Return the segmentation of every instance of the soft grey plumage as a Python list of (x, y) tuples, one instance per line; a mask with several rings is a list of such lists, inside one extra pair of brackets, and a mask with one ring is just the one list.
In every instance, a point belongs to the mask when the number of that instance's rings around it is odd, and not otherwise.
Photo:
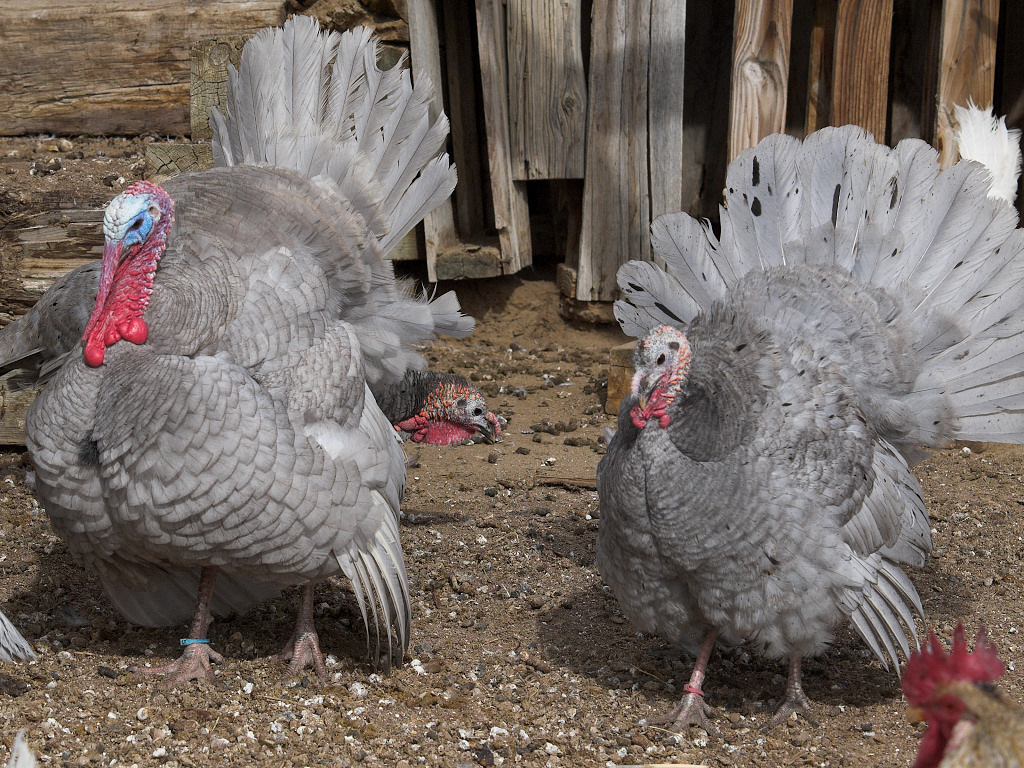
[[(410, 603), (398, 528), (399, 503), (405, 479), (404, 455), (368, 388), (400, 379), (408, 369), (426, 365), (416, 347), (439, 331), (468, 334), (473, 322), (460, 314), (453, 294), (429, 302), (396, 282), (385, 252), (452, 191), (456, 175), (442, 151), (447, 123), (427, 119), (428, 81), (411, 86), (407, 72), (376, 70), (376, 44), (367, 31), (324, 35), (313, 20), (296, 16), (281, 30), (267, 30), (245, 45), (240, 74), (232, 75), (232, 118), (217, 118), (215, 152), (232, 147), (225, 167), (174, 178), (159, 188), (139, 182), (109, 205), (104, 222), (107, 244), (96, 309), (86, 331), (85, 355), (75, 350), (28, 411), (26, 439), (37, 468), (38, 493), (54, 527), (77, 557), (96, 570), (114, 605), (133, 621), (154, 626), (187, 620), (199, 592), (190, 638), (203, 639), (212, 612), (243, 611), (289, 584), (305, 585), (296, 634), (284, 653), (298, 666), (324, 667), (312, 625), (312, 584), (339, 572), (349, 577), (384, 662), (401, 661), (409, 634)], [(173, 682), (205, 674), (218, 655), (199, 642), (171, 669)], [(247, 150), (277, 142), (270, 156)]]
[(700, 685), (714, 638), (752, 642), (769, 657), (790, 660), (790, 680), (780, 717), (807, 705), (800, 684), (800, 658), (821, 652), (847, 618), (887, 668), (917, 640), (913, 613), (923, 614), (919, 598), (899, 564), (922, 565), (931, 547), (930, 527), (918, 484), (907, 465), (954, 438), (1024, 442), (1024, 237), (1011, 206), (986, 198), (989, 176), (980, 164), (962, 163), (940, 175), (935, 151), (920, 141), (904, 141), (891, 151), (850, 125), (814, 133), (803, 142), (776, 134), (740, 155), (729, 167), (721, 240), (685, 214), (664, 215), (652, 225), (653, 243), (667, 268), (631, 261), (618, 271), (624, 298), (614, 309), (625, 332), (642, 337), (635, 354), (636, 378), (619, 414), (619, 428), (597, 470), (602, 512), (597, 554), (599, 569), (635, 625), (684, 646), (703, 645), (694, 676), (672, 720), (707, 725)]
[(0, 611), (0, 660), (8, 663), (35, 660), (35, 654), (30, 644), (4, 614)]

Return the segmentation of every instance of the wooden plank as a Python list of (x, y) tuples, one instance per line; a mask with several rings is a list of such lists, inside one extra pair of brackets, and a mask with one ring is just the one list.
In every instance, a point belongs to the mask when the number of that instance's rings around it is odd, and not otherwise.
[(954, 105), (965, 105), (970, 98), (982, 108), (993, 104), (996, 47), (999, 15), (999, 0), (945, 0), (943, 6), (935, 144), (940, 154), (940, 164), (946, 168), (957, 160), (954, 136), (955, 125)]
[[(649, 139), (648, 144), (650, 179), (650, 217), (652, 221), (662, 213), (682, 211), (684, 87), (686, 8), (685, 0), (651, 0), (651, 17), (658, 21), (651, 24), (651, 47), (647, 85)], [(656, 263), (662, 260), (652, 253), (652, 258)]]
[[(1024, 0), (1007, 0), (1001, 19), (1000, 28), (1001, 79), (996, 88), (996, 97), (997, 111), (1006, 115), (1006, 123), (1009, 128), (1024, 129), (1024, 49), (1017, 42), (1024, 39)], [(1024, 197), (1018, 194), (1016, 206), (1019, 213), (1024, 212)]]
[[(538, 179), (582, 178), (584, 171), (584, 145), (586, 122), (586, 87), (582, 50), (582, 0), (507, 0), (507, 44), (509, 120), (511, 128), (511, 162), (513, 178), (517, 180)], [(685, 7), (683, 3), (665, 0), (671, 6)]]
[(808, 93), (805, 129), (808, 134), (830, 124), (835, 44), (835, 30), (837, 6), (837, 0), (814, 0), (814, 21), (811, 34), (810, 47), (810, 62), (808, 76)]
[(16, 135), (38, 132), (73, 134), (127, 134), (152, 133), (185, 135), (190, 132), (189, 104), (190, 50), (193, 41), (203, 37), (248, 32), (285, 21), (284, 0), (211, 0), (183, 3), (178, 0), (110, 0), (101, 3), (78, 0), (5, 0), (0, 5), (0, 33), (4, 39), (0, 67), (0, 135)]
[[(442, 78), (436, 0), (410, 0), (408, 7), (408, 17), (413, 79), (427, 77), (434, 86), (434, 96), (429, 108), (430, 120), (435, 119), (443, 110)], [(437, 280), (436, 262), (438, 254), (458, 241), (455, 229), (452, 203), (450, 198), (426, 216), (423, 222), (428, 278), (432, 283)]]
[(466, 7), (465, 0), (443, 0), (449, 115), (451, 121), (452, 155), (458, 171), (458, 182), (454, 195), (457, 227), (463, 238), (485, 232), (484, 193), (485, 178), (478, 150), (482, 140), (478, 128), (477, 95), (472, 74), (477, 67), (474, 51), (476, 35), (474, 14)]
[(450, 247), (438, 255), (436, 266), (438, 280), (478, 279), (501, 275), (501, 252), (498, 244), (495, 242), (491, 244), (460, 243)]
[(615, 275), (619, 266), (630, 258), (648, 258), (650, 251), (649, 237), (648, 116), (647, 97), (651, 18), (651, 2), (637, 4), (628, 0), (595, 0), (593, 8), (586, 167), (576, 290), (576, 299), (583, 301), (611, 301), (617, 294)]
[(839, 0), (836, 19), (834, 70), (832, 93), (833, 97), (831, 119), (832, 125), (857, 124), (871, 132), (880, 143), (886, 141), (890, 44), (892, 28), (893, 0)]
[(495, 226), (498, 230), (504, 274), (513, 274), (532, 264), (532, 249), (526, 183), (513, 180), (510, 153), (510, 129), (509, 124), (505, 32), (506, 26), (504, 5), (501, 0), (476, 0), (477, 37), (480, 54), (480, 66), (491, 190)]
[(772, 133), (784, 131), (793, 0), (736, 0), (735, 12), (729, 143), (729, 159), (735, 158), (741, 151), (754, 146), (763, 138)]

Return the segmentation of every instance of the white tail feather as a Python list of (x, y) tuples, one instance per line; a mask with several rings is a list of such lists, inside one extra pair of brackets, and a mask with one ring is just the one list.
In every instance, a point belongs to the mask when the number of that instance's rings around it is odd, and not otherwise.
[(967, 107), (956, 105), (954, 111), (958, 126), (954, 136), (961, 159), (976, 161), (984, 165), (991, 175), (991, 185), (988, 195), (1013, 204), (1016, 198), (1018, 182), (1022, 166), (1022, 156), (1020, 147), (1021, 129), (1007, 129), (1004, 117), (995, 118), (991, 106), (983, 110), (969, 100)]

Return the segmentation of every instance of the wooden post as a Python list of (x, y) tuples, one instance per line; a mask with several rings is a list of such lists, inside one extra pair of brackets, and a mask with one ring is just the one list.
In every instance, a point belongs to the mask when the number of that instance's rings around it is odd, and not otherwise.
[(498, 230), (503, 272), (510, 275), (533, 263), (526, 183), (514, 181), (510, 155), (511, 143), (509, 118), (506, 53), (506, 30), (505, 7), (501, 0), (476, 0), (477, 29), (490, 176), (495, 225)]
[(944, 0), (940, 49), (939, 81), (935, 144), (939, 151), (941, 167), (947, 167), (956, 161), (954, 105), (966, 105), (969, 98), (983, 108), (993, 103), (996, 46), (999, 16), (999, 0)]
[(734, 158), (743, 150), (754, 146), (763, 138), (772, 133), (784, 131), (793, 0), (737, 0), (735, 10), (731, 115), (729, 137), (729, 158)]
[(586, 89), (582, 53), (581, 0), (507, 0), (508, 45), (507, 50), (512, 173), (515, 180), (583, 178), (586, 107)]
[(893, 0), (839, 0), (836, 22), (835, 45), (835, 68), (832, 91), (833, 96), (831, 120), (832, 125), (857, 124), (871, 132), (878, 142), (885, 142), (888, 100), (889, 57), (892, 26)]

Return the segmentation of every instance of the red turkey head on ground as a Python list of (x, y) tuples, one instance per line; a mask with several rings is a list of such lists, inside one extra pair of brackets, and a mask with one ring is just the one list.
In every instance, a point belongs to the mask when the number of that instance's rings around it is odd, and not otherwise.
[(902, 678), (902, 687), (908, 703), (907, 718), (913, 721), (923, 721), (928, 724), (913, 768), (932, 768), (938, 765), (946, 751), (956, 726), (965, 713), (964, 702), (949, 688), (959, 683), (979, 684), (993, 682), (1005, 672), (1005, 666), (999, 658), (993, 645), (987, 642), (984, 627), (980, 628), (972, 651), (967, 650), (962, 623), (954, 631), (952, 650), (947, 654), (936, 635), (931, 632), (924, 648), (911, 654), (905, 666)]
[(414, 415), (394, 422), (395, 429), (411, 433), (411, 440), (439, 446), (452, 445), (481, 434), (488, 443), (501, 433), (500, 419), (488, 409), (482, 393), (462, 378), (454, 375), (425, 372), (416, 382), (426, 390), (419, 402), (420, 407)]
[(143, 181), (132, 185), (108, 205), (103, 222), (105, 241), (99, 286), (95, 305), (83, 336), (85, 362), (95, 368), (103, 363), (106, 348), (122, 339), (138, 344), (145, 343), (149, 331), (142, 316), (148, 304), (157, 263), (164, 251), (166, 236), (173, 221), (173, 201), (158, 185)]

